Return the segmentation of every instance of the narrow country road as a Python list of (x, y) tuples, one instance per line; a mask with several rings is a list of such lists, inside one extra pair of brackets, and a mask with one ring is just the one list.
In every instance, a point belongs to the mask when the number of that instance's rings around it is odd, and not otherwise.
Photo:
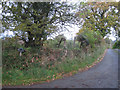
[(52, 81), (48, 83), (48, 82), (41, 84), (36, 84), (29, 86), (18, 86), (21, 88), (118, 88), (118, 54), (119, 50), (108, 49), (102, 61), (90, 69), (86, 71), (82, 72), (80, 72), (70, 77), (64, 77), (63, 79), (59, 79), (54, 81)]

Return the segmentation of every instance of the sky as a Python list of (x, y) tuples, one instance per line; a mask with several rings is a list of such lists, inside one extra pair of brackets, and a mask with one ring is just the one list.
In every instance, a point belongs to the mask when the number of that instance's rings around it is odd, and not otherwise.
[[(81, 28), (79, 28), (75, 25), (73, 25), (73, 28), (69, 27), (67, 28), (71, 31), (69, 32), (67, 31), (61, 32), (62, 35), (63, 33), (65, 37), (70, 40), (73, 40), (76, 35), (76, 33), (78, 33), (80, 29)], [(112, 28), (111, 30), (111, 34), (109, 34), (104, 38), (108, 38), (107, 37), (113, 41), (117, 40), (116, 39), (115, 34), (115, 32)]]
[[(73, 40), (76, 35), (77, 31), (78, 33), (80, 28), (76, 27), (78, 26), (72, 25), (72, 29), (71, 27), (68, 27), (69, 33), (68, 31), (64, 31), (60, 33), (59, 34), (65, 34), (63, 35), (67, 38), (65, 39), (72, 40)], [(3, 36), (8, 36), (6, 35), (10, 36), (13, 36), (14, 35), (12, 31), (6, 31), (5, 33), (0, 36), (0, 38)], [(112, 34), (110, 35), (108, 35), (110, 39), (114, 41), (115, 40), (117, 39), (114, 37), (114, 33), (115, 33), (113, 29), (111, 31)], [(54, 37), (58, 35), (58, 34), (55, 34)], [(53, 37), (49, 37), (49, 39), (51, 38)], [(105, 36), (105, 38), (106, 38), (106, 37)]]
[[(79, 29), (76, 25), (72, 25), (71, 24), (72, 28), (71, 27), (67, 27), (69, 31), (68, 33), (68, 31), (64, 31), (59, 34), (64, 34), (64, 36), (68, 39), (72, 39), (72, 41), (75, 35), (76, 37), (76, 33), (79, 32), (80, 27)], [(9, 36), (13, 36), (13, 32), (12, 31), (9, 31), (5, 32), (5, 33), (0, 35), (0, 38), (7, 35)], [(115, 38), (113, 32), (114, 34), (114, 30), (110, 31), (113, 33), (110, 35), (108, 35), (110, 39), (114, 41), (115, 40), (117, 39)], [(78, 3), (80, 1), (86, 1), (84, 0), (70, 0), (69, 3)], [(2, 13), (1, 9), (0, 11), (0, 13)], [(62, 0), (65, 1), (67, 0)], [(55, 34), (54, 37), (56, 36)], [(1, 4), (0, 7), (1, 8)], [(117, 1), (118, 1), (119, 0), (117, 0)], [(1, 17), (1, 16), (0, 15), (0, 17)]]

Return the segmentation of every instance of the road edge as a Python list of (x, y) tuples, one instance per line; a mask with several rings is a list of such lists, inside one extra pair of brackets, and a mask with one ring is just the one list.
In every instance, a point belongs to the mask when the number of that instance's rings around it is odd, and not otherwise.
[(63, 77), (65, 77), (72, 76), (74, 73), (87, 71), (88, 70), (95, 66), (96, 64), (100, 63), (103, 59), (108, 49), (105, 49), (104, 53), (97, 58), (92, 64), (92, 65), (84, 67), (86, 68), (81, 68), (77, 71), (73, 71), (63, 75)]

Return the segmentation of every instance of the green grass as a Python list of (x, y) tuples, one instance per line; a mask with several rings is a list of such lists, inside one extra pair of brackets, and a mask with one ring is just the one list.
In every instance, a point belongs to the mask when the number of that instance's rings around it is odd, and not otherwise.
[[(16, 68), (14, 67), (18, 66), (23, 68), (22, 64), (23, 65), (24, 64), (23, 61), (27, 61), (28, 61), (30, 64), (29, 59), (31, 60), (34, 55), (28, 58), (28, 60), (24, 57), (22, 58), (18, 56), (14, 56), (10, 55), (8, 55), (12, 57), (9, 57), (9, 61), (6, 63), (11, 63), (11, 66), (13, 68), (7, 69), (8, 68), (3, 68), (2, 80), (2, 84), (5, 85), (24, 85), (22, 84), (26, 85), (37, 82), (41, 83), (47, 80), (52, 80), (53, 78), (55, 79), (62, 78), (62, 75), (65, 74), (66, 74), (73, 71), (77, 71), (81, 68), (85, 68), (86, 66), (90, 66), (104, 51), (107, 48), (103, 46), (101, 46), (101, 47), (94, 50), (94, 52), (90, 52), (91, 55), (89, 57), (89, 53), (85, 55), (84, 54), (82, 51), (78, 51), (79, 53), (80, 54), (72, 59), (68, 57), (66, 57), (63, 61), (62, 60), (60, 64), (59, 61), (59, 60), (55, 62), (53, 68), (51, 65), (49, 69), (47, 65), (49, 65), (50, 64), (46, 64), (42, 66), (41, 62), (39, 63), (37, 62), (33, 62), (35, 63), (29, 65), (29, 67), (24, 67), (24, 69)], [(16, 63), (15, 65), (10, 62), (13, 60), (15, 60), (19, 63), (18, 64)], [(4, 59), (7, 58), (7, 54), (9, 53), (5, 52), (4, 55), (5, 56)], [(73, 72), (74, 75), (77, 72)], [(38, 60), (40, 61), (42, 60)]]

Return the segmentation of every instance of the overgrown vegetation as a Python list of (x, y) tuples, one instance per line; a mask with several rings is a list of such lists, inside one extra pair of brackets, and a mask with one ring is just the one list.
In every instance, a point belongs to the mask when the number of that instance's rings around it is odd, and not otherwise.
[(116, 41), (113, 46), (113, 49), (120, 49), (120, 41)]
[(77, 32), (78, 37), (80, 35), (84, 35), (85, 38), (86, 36), (86, 38), (89, 42), (90, 46), (94, 48), (97, 44), (99, 45), (100, 44), (103, 37), (102, 37), (98, 31), (95, 31), (84, 28), (84, 32), (83, 30), (82, 33), (80, 29), (78, 33)]
[[(71, 9), (74, 9), (73, 5), (65, 2), (38, 2), (40, 3), (34, 2), (2, 2), (2, 12), (3, 17), (2, 21), (3, 25), (2, 30), (4, 32), (11, 30), (15, 36), (11, 38), (7, 37), (3, 38), (2, 45), (2, 64), (3, 62), (2, 68), (2, 72), (3, 80), (2, 78), (3, 85), (26, 85), (37, 82), (42, 83), (40, 82), (48, 81), (56, 79), (61, 78), (67, 73), (77, 71), (82, 68), (90, 66), (104, 51), (109, 44), (109, 42), (105, 42), (103, 37), (110, 33), (111, 27), (118, 31), (119, 23), (118, 19), (119, 17), (119, 12), (117, 12), (118, 8), (117, 7), (118, 3), (104, 3), (98, 2), (94, 3), (80, 3), (79, 10), (75, 8), (75, 11)], [(48, 37), (53, 35), (53, 33), (59, 32), (62, 30), (66, 30), (67, 26), (76, 25), (82, 27), (77, 34), (74, 40), (67, 40), (64, 35), (59, 35), (52, 39), (48, 39)], [(20, 48), (24, 49), (21, 55), (20, 50)], [(114, 47), (118, 46), (118, 44), (115, 44)]]
[[(3, 73), (2, 71), (3, 79), (3, 85), (17, 85), (30, 84), (36, 82), (40, 82), (52, 80), (59, 78), (62, 78), (64, 74), (74, 71), (78, 71), (80, 68), (84, 68), (87, 66), (91, 65), (104, 51), (106, 47), (105, 48), (105, 43), (103, 39), (103, 42), (101, 37), (101, 39), (98, 39), (102, 42), (94, 44), (95, 46), (91, 48), (92, 47), (89, 47), (87, 53), (85, 52), (83, 48), (79, 48), (79, 43), (81, 42), (76, 42), (76, 47), (73, 47), (73, 42), (72, 40), (68, 40), (67, 43), (67, 49), (64, 49), (62, 43), (60, 48), (56, 47), (55, 49), (56, 42), (57, 44), (56, 38), (52, 40), (49, 40), (45, 42), (43, 47), (42, 48), (38, 47), (34, 47), (34, 48), (29, 47), (27, 48), (22, 45), (17, 45), (17, 43), (14, 43), (8, 42), (12, 40), (7, 40), (3, 40)], [(25, 52), (20, 57), (18, 50), (20, 47), (24, 48)], [(91, 36), (94, 34), (90, 34)], [(87, 30), (86, 33), (84, 34), (87, 34)], [(88, 33), (90, 33), (89, 30)], [(92, 45), (91, 42), (90, 45)]]

